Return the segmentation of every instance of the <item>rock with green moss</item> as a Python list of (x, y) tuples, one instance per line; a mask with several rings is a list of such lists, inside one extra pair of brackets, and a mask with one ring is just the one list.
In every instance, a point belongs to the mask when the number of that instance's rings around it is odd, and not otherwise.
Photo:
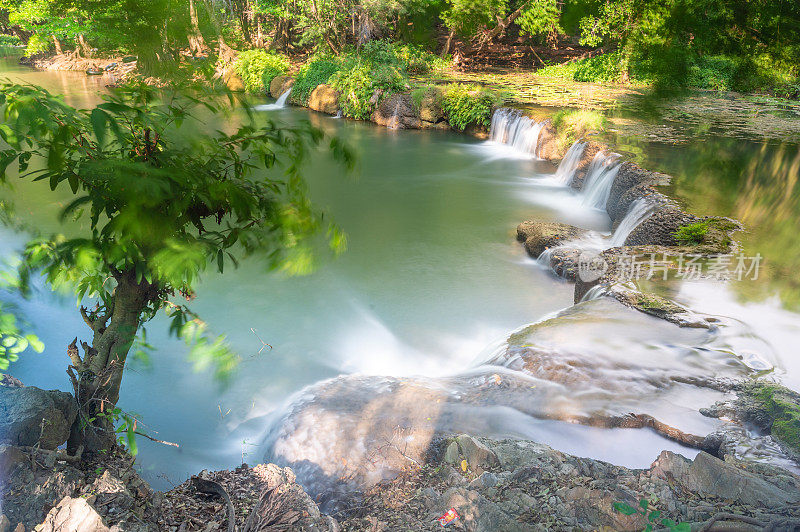
[(714, 254), (727, 253), (731, 251), (733, 242), (731, 236), (734, 231), (741, 229), (740, 224), (732, 219), (721, 217), (708, 217), (696, 222), (682, 225), (672, 233), (678, 245), (692, 247), (694, 252), (702, 254)]
[(585, 230), (566, 224), (551, 222), (526, 221), (520, 224), (517, 228), (517, 240), (524, 243), (527, 251), (534, 258), (538, 257), (545, 249), (557, 246), (569, 240), (575, 239), (585, 234)]
[(763, 430), (768, 431), (778, 440), (784, 444), (795, 453), (800, 453), (800, 394), (776, 383), (762, 382), (755, 382), (744, 387), (740, 396), (740, 403), (746, 413), (747, 421), (754, 423)]

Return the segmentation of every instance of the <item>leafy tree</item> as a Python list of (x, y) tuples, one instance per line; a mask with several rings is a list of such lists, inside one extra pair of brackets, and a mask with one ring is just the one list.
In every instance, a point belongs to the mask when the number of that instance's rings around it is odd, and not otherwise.
[[(74, 342), (68, 349), (71, 364), (69, 371), (81, 409), (80, 424), (73, 428), (69, 449), (83, 442), (88, 450), (106, 447), (114, 433), (105, 414), (116, 410), (126, 359), (142, 325), (162, 311), (171, 317), (171, 332), (195, 339), (197, 362), (206, 365), (210, 356), (223, 370), (235, 364), (235, 357), (222, 343), (203, 339), (202, 324), (186, 306), (201, 272), (212, 266), (221, 272), (226, 265), (236, 265), (239, 257), (261, 252), (272, 266), (294, 273), (305, 273), (313, 264), (314, 235), (327, 228), (327, 243), (335, 253), (344, 248), (343, 236), (312, 209), (300, 171), (312, 148), (323, 140), (323, 133), (307, 124), (289, 129), (270, 122), (258, 127), (251, 119), (229, 131), (209, 132), (200, 117), (224, 112), (229, 107), (207, 94), (202, 97), (185, 92), (160, 93), (143, 85), (130, 86), (110, 95), (93, 109), (77, 110), (39, 87), (2, 83), (0, 98), (4, 119), (0, 126), (0, 137), (10, 146), (0, 153), (0, 169), (4, 180), (10, 164), (18, 166), (21, 179), (46, 180), (52, 190), (67, 189), (75, 196), (61, 214), (88, 222), (88, 231), (75, 237), (36, 238), (25, 247), (22, 280), (28, 280), (32, 271), (40, 271), (52, 288), (72, 288), (80, 303), (95, 302), (79, 309), (92, 334), (91, 344), (83, 342), (83, 357)], [(333, 156), (349, 164), (353, 158), (337, 139), (329, 141)]]

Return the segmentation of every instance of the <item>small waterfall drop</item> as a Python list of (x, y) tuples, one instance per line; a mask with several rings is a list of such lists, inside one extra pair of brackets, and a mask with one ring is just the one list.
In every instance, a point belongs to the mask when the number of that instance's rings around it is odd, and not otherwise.
[(583, 197), (582, 201), (583, 205), (599, 209), (605, 209), (611, 190), (614, 180), (620, 168), (619, 155), (614, 153), (608, 154), (601, 151), (596, 154), (588, 170), (583, 186)]
[(631, 204), (626, 215), (620, 223), (608, 242), (608, 247), (616, 247), (624, 245), (627, 238), (633, 230), (646, 220), (654, 213), (655, 209), (653, 204), (642, 198), (635, 201)]
[(265, 104), (256, 106), (252, 109), (259, 111), (264, 111), (275, 110), (285, 108), (287, 100), (291, 92), (291, 88), (281, 94), (274, 104)]
[(555, 174), (555, 178), (558, 182), (568, 186), (571, 182), (574, 176), (574, 174), (579, 164), (581, 157), (586, 146), (586, 143), (582, 141), (576, 141), (569, 149), (560, 163)]
[(537, 157), (539, 137), (545, 122), (537, 122), (523, 115), (522, 111), (509, 108), (500, 108), (493, 114), (490, 131), (490, 140), (494, 142), (507, 145), (522, 153)]

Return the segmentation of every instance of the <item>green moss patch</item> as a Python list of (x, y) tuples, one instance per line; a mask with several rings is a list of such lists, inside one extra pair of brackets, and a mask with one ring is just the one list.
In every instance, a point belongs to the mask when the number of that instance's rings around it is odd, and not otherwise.
[(793, 450), (800, 453), (800, 395), (782, 386), (772, 383), (755, 383), (746, 388), (745, 393), (759, 404), (760, 408), (769, 419), (771, 425), (769, 429), (772, 435)]
[(724, 253), (730, 251), (732, 244), (731, 233), (740, 227), (735, 221), (725, 218), (713, 217), (682, 226), (672, 234), (680, 245), (693, 247), (697, 247), (696, 252), (706, 254)]

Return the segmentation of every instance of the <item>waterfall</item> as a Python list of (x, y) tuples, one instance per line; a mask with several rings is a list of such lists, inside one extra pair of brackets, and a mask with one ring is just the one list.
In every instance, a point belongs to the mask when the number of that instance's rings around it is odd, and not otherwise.
[(620, 168), (619, 155), (614, 153), (608, 154), (601, 151), (596, 154), (587, 172), (583, 185), (583, 205), (599, 209), (605, 209), (611, 190), (614, 180)]
[(490, 140), (494, 142), (507, 145), (523, 153), (537, 157), (539, 136), (545, 122), (537, 122), (523, 115), (522, 111), (509, 108), (501, 108), (496, 110), (492, 117), (490, 132)]
[(611, 237), (607, 247), (616, 247), (624, 245), (625, 241), (632, 231), (651, 216), (654, 212), (654, 205), (643, 198), (635, 201), (630, 205), (627, 213)]
[(559, 182), (568, 186), (571, 182), (577, 168), (586, 145), (586, 143), (582, 141), (576, 141), (570, 148), (560, 163), (555, 174), (555, 179)]
[(259, 111), (264, 111), (275, 110), (285, 108), (287, 100), (291, 92), (291, 88), (281, 94), (274, 104), (265, 104), (256, 106), (252, 109)]

